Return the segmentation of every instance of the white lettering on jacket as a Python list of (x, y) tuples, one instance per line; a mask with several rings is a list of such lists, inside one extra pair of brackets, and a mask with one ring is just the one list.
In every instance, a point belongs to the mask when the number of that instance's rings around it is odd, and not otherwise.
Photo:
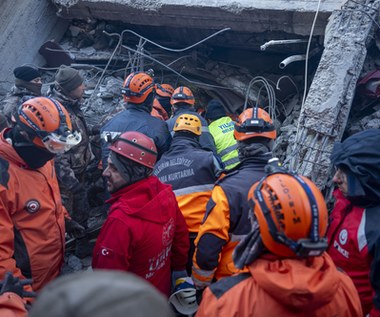
[(337, 241), (335, 239), (334, 242), (334, 248), (346, 258), (348, 259), (349, 257), (349, 252), (341, 247)]

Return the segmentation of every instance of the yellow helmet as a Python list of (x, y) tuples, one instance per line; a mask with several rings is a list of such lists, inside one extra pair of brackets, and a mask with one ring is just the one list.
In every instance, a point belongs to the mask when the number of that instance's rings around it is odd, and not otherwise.
[(173, 131), (188, 131), (193, 133), (199, 136), (201, 135), (201, 127), (202, 127), (200, 119), (195, 115), (187, 114), (183, 114), (178, 117), (176, 121), (174, 126)]

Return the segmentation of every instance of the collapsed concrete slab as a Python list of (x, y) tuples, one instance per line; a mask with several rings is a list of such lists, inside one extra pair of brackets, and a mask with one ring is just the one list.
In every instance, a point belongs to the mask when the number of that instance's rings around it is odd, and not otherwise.
[(33, 6), (29, 1), (19, 0), (2, 0), (0, 6), (0, 35), (0, 50), (1, 54), (0, 73), (0, 94), (4, 94), (9, 89), (13, 83), (14, 79), (12, 71), (16, 67), (23, 64), (32, 64), (40, 66), (44, 63), (43, 59), (38, 53), (39, 47), (47, 40), (54, 39), (59, 42), (67, 27), (67, 21), (58, 18), (55, 13), (56, 9), (50, 0), (39, 0), (33, 1)]
[[(111, 0), (52, 0), (59, 8), (58, 13), (61, 17), (70, 19), (75, 18), (82, 19), (91, 18), (127, 22), (131, 24), (157, 26), (184, 27), (196, 29), (220, 29), (228, 27), (235, 31), (256, 33), (270, 31), (278, 31), (301, 35), (309, 35), (310, 26), (318, 6), (318, 0), (302, 0), (298, 1), (278, 0), (264, 0), (260, 1), (242, 0), (237, 1), (221, 0), (204, 1), (200, 0), (121, 0), (117, 1)], [(318, 19), (315, 28), (314, 35), (323, 35), (328, 18), (333, 11), (340, 8), (343, 0), (325, 0), (320, 3)]]

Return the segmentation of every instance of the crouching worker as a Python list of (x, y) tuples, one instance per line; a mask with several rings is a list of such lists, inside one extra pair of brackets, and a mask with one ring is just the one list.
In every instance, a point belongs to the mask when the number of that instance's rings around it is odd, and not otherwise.
[(81, 139), (80, 134), (72, 130), (71, 120), (66, 109), (57, 101), (43, 97), (37, 97), (24, 102), (18, 109), (15, 126), (3, 130), (0, 135), (0, 248), (0, 279), (4, 278), (6, 272), (12, 273), (16, 279), (33, 279), (33, 284), (24, 286), (26, 291), (38, 291), (50, 281), (59, 275), (63, 261), (65, 242), (65, 222), (71, 230), (79, 230), (84, 228), (67, 218), (68, 214), (62, 203), (54, 166), (53, 159), (57, 154), (68, 150), (79, 143)]
[(278, 166), (277, 171), (273, 171), (252, 186), (248, 194), (248, 198), (251, 209), (251, 232), (239, 244), (234, 251), (233, 258), (236, 266), (242, 268), (247, 265), (250, 271), (222, 279), (205, 290), (198, 312), (196, 316), (265, 316), (269, 317), (284, 316), (362, 316), (359, 297), (351, 279), (344, 273), (338, 270), (326, 252), (327, 245), (326, 234), (328, 219), (328, 212), (322, 195), (316, 186), (307, 178), (290, 173)]
[(189, 245), (188, 232), (184, 218), (179, 208), (171, 186), (161, 183), (157, 177), (151, 175), (157, 156), (157, 150), (153, 140), (139, 132), (129, 131), (122, 134), (111, 144), (107, 167), (102, 174), (107, 180), (107, 189), (112, 196), (107, 202), (111, 204), (109, 215), (102, 228), (94, 249), (92, 267), (98, 269), (112, 269), (132, 272), (148, 281), (164, 294), (169, 297), (171, 289), (171, 271), (175, 279), (186, 276), (185, 268), (187, 261)]

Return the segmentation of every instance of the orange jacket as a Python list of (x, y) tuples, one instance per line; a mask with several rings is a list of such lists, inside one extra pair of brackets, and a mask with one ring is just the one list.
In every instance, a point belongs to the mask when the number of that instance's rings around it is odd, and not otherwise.
[(262, 257), (249, 266), (249, 273), (243, 273), (222, 279), (205, 290), (196, 317), (236, 316), (243, 317), (247, 316), (286, 317), (296, 316), (309, 317), (358, 317), (362, 316), (360, 301), (356, 290), (350, 278), (338, 270), (326, 252), (322, 256), (300, 260), (296, 259), (269, 259)]
[(154, 99), (152, 111), (151, 110), (151, 115), (160, 119), (164, 121), (168, 119), (169, 119), (169, 117), (167, 113), (163, 107), (161, 105), (157, 99)]
[[(49, 281), (58, 276), (63, 260), (65, 237), (65, 231), (64, 216), (67, 212), (62, 205), (53, 162), (49, 161), (41, 168), (34, 170), (27, 168), (12, 146), (4, 138), (4, 130), (0, 135), (0, 222), (0, 279), (4, 278), (6, 271), (11, 271), (13, 275), (22, 279), (29, 278), (33, 279), (32, 289), (37, 292)], [(25, 287), (26, 290), (31, 290), (31, 287)]]
[(27, 311), (25, 307), (23, 299), (16, 294), (11, 292), (7, 292), (1, 295), (0, 296), (0, 316), (3, 317), (26, 317), (27, 315)]

